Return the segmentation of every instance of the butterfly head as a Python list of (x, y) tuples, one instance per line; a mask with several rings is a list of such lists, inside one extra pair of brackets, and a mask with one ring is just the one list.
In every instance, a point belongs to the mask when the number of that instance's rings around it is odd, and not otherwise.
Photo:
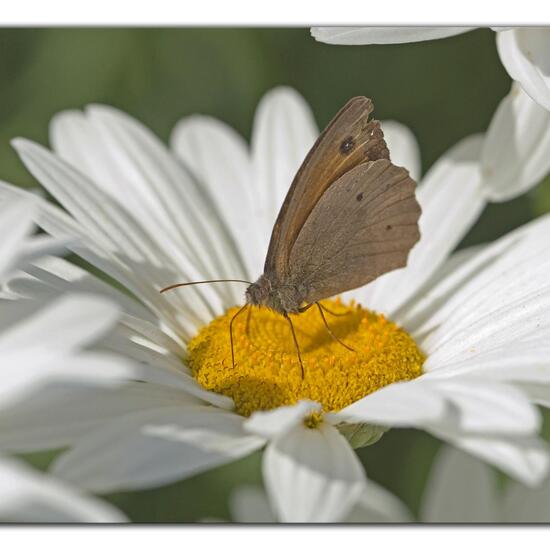
[(270, 294), (272, 291), (272, 285), (270, 280), (263, 274), (257, 281), (253, 283), (247, 288), (246, 293), (246, 302), (252, 305), (266, 305), (269, 299)]
[(300, 291), (300, 286), (291, 284), (278, 284), (268, 277), (264, 273), (257, 281), (249, 286), (246, 291), (246, 302), (252, 305), (265, 306), (275, 311), (283, 314), (288, 313), (297, 313), (303, 301), (304, 293)]

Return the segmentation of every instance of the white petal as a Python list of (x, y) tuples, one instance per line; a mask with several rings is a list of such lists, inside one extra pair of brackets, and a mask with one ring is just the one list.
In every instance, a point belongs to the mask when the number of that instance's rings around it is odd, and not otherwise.
[[(492, 201), (503, 201), (511, 199), (527, 191), (539, 182), (550, 171), (550, 112), (534, 101), (515, 83), (510, 92), (500, 103), (491, 121), (482, 147), (481, 158), (482, 188), (488, 199)], [(506, 33), (501, 33), (499, 37)]]
[(504, 521), (517, 523), (521, 522), (530, 523), (550, 523), (550, 477), (547, 477), (542, 484), (537, 487), (527, 487), (518, 483), (509, 483), (507, 486), (503, 505), (504, 509)]
[(150, 409), (175, 406), (187, 406), (201, 404), (199, 400), (176, 388), (171, 388), (150, 383), (135, 382), (116, 388), (101, 388), (97, 382), (93, 386), (89, 381), (63, 380), (57, 381), (50, 379), (29, 399), (16, 404), (0, 414), (0, 448), (12, 452), (31, 452), (46, 449), (56, 449), (67, 447), (80, 439), (87, 438), (88, 434), (125, 415)]
[(545, 108), (550, 110), (550, 74), (548, 62), (548, 51), (550, 47), (550, 32), (548, 28), (530, 28), (517, 28), (498, 33), (497, 38), (498, 49), (501, 60), (511, 77), (520, 83), (524, 90), (538, 103)]
[[(191, 287), (189, 291), (161, 296), (157, 290), (177, 280), (196, 280), (220, 277), (223, 270), (219, 263), (214, 265), (217, 257), (213, 250), (204, 255), (197, 247), (199, 243), (209, 246), (209, 236), (202, 233), (199, 221), (189, 228), (189, 218), (197, 217), (200, 209), (191, 199), (197, 193), (194, 183), (147, 130), (121, 113), (109, 108), (93, 107), (88, 121), (79, 115), (77, 127), (84, 125), (78, 132), (66, 130), (76, 115), (70, 112), (61, 116), (59, 124), (53, 123), (53, 134), (57, 135), (56, 142), (71, 141), (72, 154), (67, 154), (67, 147), (60, 147), (71, 163), (77, 163), (79, 168), (89, 172), (91, 178), (102, 178), (89, 167), (103, 160), (108, 173), (97, 184), (43, 149), (23, 140), (16, 140), (14, 144), (31, 171), (74, 216), (108, 257), (108, 265), (89, 258), (80, 249), (75, 251), (122, 283), (166, 320), (174, 329), (179, 328), (188, 336), (199, 325), (209, 321), (214, 311), (221, 312), (220, 295), (232, 306), (235, 302), (234, 289), (220, 285), (215, 289)], [(91, 149), (86, 138), (94, 132), (102, 133), (95, 143), (92, 154), (101, 157), (92, 163), (78, 162)], [(127, 201), (129, 188), (131, 194), (141, 201), (139, 208)], [(193, 188), (186, 195), (187, 201), (180, 197), (182, 185)], [(176, 227), (169, 224), (180, 201)], [(225, 246), (224, 253), (230, 259), (229, 246)], [(217, 224), (215, 215), (211, 222), (211, 229)], [(115, 274), (111, 273), (114, 266), (119, 268)]]
[(64, 259), (51, 256), (39, 259), (33, 262), (33, 264), (25, 267), (25, 272), (32, 276), (32, 278), (14, 278), (10, 280), (10, 288), (35, 301), (46, 296), (60, 296), (69, 292), (87, 293), (102, 296), (117, 304), (119, 308), (127, 314), (141, 319), (145, 322), (155, 322), (155, 317), (148, 309), (131, 297), (87, 271)]
[(98, 344), (100, 348), (134, 360), (132, 380), (141, 380), (179, 389), (208, 403), (227, 410), (234, 410), (234, 403), (231, 398), (222, 394), (205, 390), (190, 373), (188, 368), (183, 364), (180, 356), (166, 353), (166, 350), (158, 350), (132, 340), (132, 336), (128, 337), (126, 333), (118, 334), (126, 328), (118, 325), (110, 335)]
[(353, 45), (378, 44), (405, 43), (431, 40), (449, 37), (464, 33), (473, 29), (475, 27), (408, 27), (404, 26), (400, 27), (353, 27), (312, 27), (311, 34), (316, 40), (330, 44)]
[[(157, 246), (171, 257), (188, 266), (201, 266), (208, 278), (235, 277), (244, 273), (237, 257), (238, 253), (217, 213), (185, 169), (176, 162), (163, 145), (148, 129), (122, 112), (106, 106), (94, 105), (87, 108), (86, 117), (80, 116), (76, 123), (70, 124), (76, 115), (71, 112), (52, 122), (52, 134), (54, 145), (83, 171), (95, 180), (123, 206), (131, 209), (152, 238), (159, 237)], [(92, 163), (80, 160), (85, 155), (93, 154), (93, 163), (102, 162), (101, 173), (89, 168)], [(202, 254), (197, 242), (210, 249), (208, 255)], [(128, 200), (129, 188), (134, 196), (133, 203)], [(74, 155), (75, 143), (83, 150)], [(92, 146), (89, 142), (92, 134), (96, 134)], [(60, 146), (71, 140), (71, 146)], [(66, 154), (71, 147), (72, 154)]]
[(305, 419), (307, 415), (320, 410), (322, 406), (311, 401), (301, 400), (296, 405), (280, 407), (270, 411), (257, 411), (252, 414), (249, 419), (245, 420), (242, 426), (249, 432), (259, 435), (268, 439), (287, 432)]
[(116, 355), (89, 352), (76, 355), (53, 355), (50, 362), (40, 363), (41, 357), (37, 357), (34, 361), (28, 356), (22, 357), (20, 361), (17, 356), (9, 358), (13, 361), (2, 365), (2, 376), (3, 382), (0, 388), (0, 410), (8, 408), (19, 402), (27, 402), (32, 400), (43, 391), (44, 385), (50, 382), (68, 381), (85, 383), (94, 386), (101, 386), (111, 388), (120, 386), (132, 377), (135, 371), (134, 365), (126, 359)]
[[(122, 316), (119, 323), (95, 346), (135, 360), (130, 378), (154, 382), (183, 389), (187, 393), (198, 397), (217, 406), (228, 409), (233, 409), (233, 401), (225, 396), (206, 391), (186, 372), (182, 361), (186, 351), (180, 342), (173, 341), (166, 333), (146, 319), (154, 319), (147, 311), (129, 298), (77, 267), (55, 258), (49, 258), (38, 265), (28, 268), (29, 273), (41, 278), (44, 282), (33, 279), (15, 279), (10, 285), (11, 289), (22, 292), (26, 296), (32, 296), (34, 300), (10, 301), (1, 304), (0, 332), (15, 323), (18, 319), (26, 317), (33, 313), (36, 307), (55, 294), (52, 287), (61, 295), (73, 288), (89, 292), (106, 294), (111, 298), (115, 298), (127, 310), (137, 316), (126, 314)], [(83, 373), (83, 378), (93, 376), (89, 373)], [(13, 323), (5, 323), (13, 318)], [(141, 318), (143, 312), (145, 319)]]
[(427, 174), (417, 192), (417, 198), (423, 210), (419, 222), (421, 238), (418, 244), (411, 250), (407, 267), (384, 275), (365, 287), (361, 301), (373, 309), (391, 315), (404, 305), (443, 263), (477, 219), (486, 203), (480, 191), (480, 181), (478, 157), (481, 140), (480, 136), (472, 136), (461, 141), (436, 162)]
[(423, 286), (418, 292), (415, 300), (411, 302), (399, 312), (398, 320), (416, 340), (418, 344), (422, 345), (422, 337), (427, 330), (424, 325), (429, 325), (434, 316), (441, 310), (442, 305), (447, 303), (457, 290), (471, 278), (472, 274), (480, 270), (483, 265), (483, 259), (480, 253), (485, 247), (481, 245), (459, 250), (451, 255)]
[[(178, 358), (184, 355), (184, 350), (185, 346), (180, 342), (174, 339), (153, 322), (148, 321), (141, 318), (126, 314), (122, 314), (120, 324), (129, 330), (130, 334), (135, 335), (132, 340), (137, 341), (141, 335), (143, 345), (156, 347), (163, 352), (168, 351)], [(181, 366), (180, 361), (178, 366)]]
[(142, 208), (139, 200), (141, 196), (140, 179), (129, 177), (134, 170), (130, 169), (125, 170), (126, 166), (108, 146), (102, 138), (101, 132), (86, 113), (75, 110), (68, 110), (57, 113), (50, 121), (49, 134), (52, 150), (61, 158), (89, 177), (96, 185), (115, 197), (125, 191), (125, 204), (131, 209), (138, 209), (141, 216), (146, 214), (147, 210)]
[(470, 319), (453, 329), (450, 319), (443, 325), (424, 342), (424, 348), (429, 355), (425, 365), (426, 370), (436, 369), (448, 364), (477, 356), (487, 352), (494, 351), (503, 346), (538, 336), (541, 337), (550, 330), (550, 289), (532, 290), (526, 297), (520, 297), (509, 303), (501, 304), (497, 301), (494, 305), (495, 310), (482, 313), (475, 319)]
[(252, 185), (259, 185), (251, 179), (252, 164), (247, 145), (243, 138), (229, 126), (211, 117), (199, 115), (193, 115), (180, 121), (174, 129), (171, 138), (171, 146), (174, 151), (206, 187), (212, 200), (217, 207), (238, 244), (248, 268), (247, 277), (256, 277), (261, 273), (265, 251), (261, 249), (259, 235), (263, 228), (261, 221), (256, 218)]
[(451, 447), (444, 447), (438, 454), (432, 466), (431, 472), (423, 494), (420, 517), (422, 522), (445, 523), (454, 522), (465, 523), (488, 522), (497, 522), (502, 520), (499, 500), (497, 496), (496, 478), (490, 467), (484, 463), (466, 454)]
[[(400, 313), (399, 320), (420, 340), (452, 316), (456, 319), (455, 314), (456, 310), (462, 307), (472, 289), (479, 287), (479, 283), (491, 272), (494, 265), (501, 261), (502, 257), (518, 242), (519, 236), (515, 231), (488, 245), (482, 245), (468, 249), (458, 251), (450, 257), (424, 286), (418, 294), (418, 298)], [(426, 344), (422, 343), (423, 349)]]
[(231, 493), (229, 499), (229, 505), (231, 516), (234, 522), (241, 523), (274, 523), (276, 521), (265, 492), (257, 486), (240, 486)]
[(33, 220), (34, 210), (31, 202), (20, 199), (7, 200), (0, 203), (0, 234), (2, 237), (0, 240), (0, 284), (7, 275), (9, 270), (15, 269), (16, 260), (21, 252), (25, 238), (31, 232), (33, 225)]
[(118, 308), (112, 303), (103, 298), (95, 296), (74, 294), (65, 296), (46, 307), (32, 317), (4, 332), (0, 337), (0, 354), (7, 361), (10, 356), (17, 357), (20, 362), (25, 358), (42, 363), (54, 357), (64, 355), (89, 344), (96, 340), (112, 326), (119, 315)]
[(24, 267), (33, 261), (41, 258), (45, 256), (57, 254), (59, 255), (68, 253), (68, 246), (76, 244), (76, 239), (67, 238), (65, 239), (57, 239), (44, 234), (40, 234), (26, 240), (23, 244), (19, 261), (20, 266)]
[(0, 501), (0, 516), (5, 521), (14, 522), (53, 523), (80, 522), (85, 523), (108, 522), (117, 523), (129, 521), (124, 514), (106, 502), (84, 494), (80, 491), (65, 484), (51, 477), (34, 471), (20, 463), (10, 459), (0, 459), (0, 484), (2, 497)]
[(360, 497), (357, 505), (353, 511), (345, 518), (344, 522), (349, 523), (383, 523), (388, 522), (395, 523), (408, 522), (413, 521), (412, 514), (400, 499), (381, 486), (371, 480), (367, 480), (367, 485)]
[(385, 121), (381, 121), (381, 127), (391, 156), (391, 160), (393, 164), (404, 167), (409, 171), (410, 175), (415, 181), (419, 181), (421, 174), (421, 164), (420, 149), (417, 141), (414, 135), (410, 129), (401, 123), (390, 120)]
[(107, 130), (102, 129), (100, 121), (86, 113), (71, 110), (58, 113), (53, 118), (50, 124), (50, 140), (57, 155), (91, 179), (96, 186), (118, 201), (131, 212), (135, 212), (139, 220), (146, 225), (156, 219), (155, 214), (160, 218), (164, 212), (159, 205), (159, 199), (149, 188), (146, 180), (131, 160), (126, 158), (118, 141), (111, 136)]
[[(433, 332), (428, 339), (422, 342), (423, 349), (430, 355), (447, 340), (453, 340), (460, 348), (460, 341), (454, 338), (458, 331), (479, 320), (482, 315), (493, 315), (500, 307), (528, 297), (531, 292), (539, 292), (545, 287), (550, 267), (546, 259), (550, 246), (547, 237), (550, 226), (550, 216), (544, 216), (510, 233), (492, 244), (485, 247), (452, 275), (445, 287), (443, 295), (446, 299), (440, 301), (440, 307), (435, 309), (431, 316), (418, 330), (424, 333)], [(431, 358), (425, 367), (430, 368)]]
[(521, 382), (514, 385), (518, 386), (518, 387), (527, 395), (532, 402), (537, 404), (543, 407), (550, 408), (550, 384), (546, 383), (534, 382)]
[[(159, 289), (173, 282), (175, 278), (189, 274), (200, 279), (205, 272), (197, 271), (195, 265), (173, 246), (168, 254), (165, 246), (160, 246), (159, 234), (144, 230), (137, 218), (76, 170), (42, 147), (26, 140), (13, 140), (14, 145), (26, 166), (76, 219), (85, 233), (89, 234), (93, 243), (108, 255), (109, 263), (119, 268), (123, 275), (115, 277), (174, 326), (175, 330), (180, 329), (179, 318), (189, 321), (194, 318), (197, 324), (208, 322), (213, 314), (212, 303), (221, 313), (222, 309), (212, 289), (193, 289), (185, 294), (173, 293), (168, 296), (160, 295)], [(208, 271), (208, 278), (219, 277), (219, 271)], [(227, 305), (235, 305), (227, 294)], [(103, 264), (92, 263), (103, 270)], [(207, 242), (198, 237), (196, 242)], [(197, 265), (201, 265), (200, 260), (195, 258)], [(207, 294), (212, 301), (205, 300)], [(79, 233), (71, 233), (80, 238)]]
[(191, 476), (245, 456), (258, 449), (265, 443), (263, 439), (247, 434), (242, 429), (242, 420), (239, 416), (207, 407), (169, 407), (160, 409), (153, 409), (125, 416), (91, 433), (70, 450), (59, 457), (53, 465), (53, 472), (60, 477), (97, 492), (107, 492), (151, 488)]
[[(412, 514), (401, 500), (381, 486), (369, 479), (366, 486), (363, 490), (354, 509), (343, 519), (341, 523), (362, 523), (409, 522), (413, 520)], [(274, 523), (276, 520), (265, 492), (257, 486), (243, 486), (234, 490), (231, 494), (229, 500), (230, 513), (233, 521), (240, 523)]]
[(393, 383), (378, 390), (336, 413), (326, 416), (352, 421), (372, 423), (385, 426), (404, 427), (422, 426), (424, 423), (441, 418), (445, 412), (446, 405), (443, 396), (432, 389), (429, 384), (424, 384), (418, 381)]
[[(143, 297), (131, 271), (126, 267), (98, 237), (97, 232), (89, 227), (83, 227), (65, 212), (51, 203), (27, 191), (0, 181), (0, 196), (11, 198), (22, 198), (33, 201), (37, 205), (38, 213), (35, 220), (37, 224), (50, 234), (61, 239), (66, 239), (71, 236), (76, 237), (79, 244), (70, 244), (69, 248), (88, 262), (119, 282), (137, 296)], [(73, 183), (68, 184), (69, 189), (73, 189), (75, 181), (69, 180)], [(153, 293), (158, 299), (158, 291)], [(90, 208), (87, 204), (85, 210)]]
[[(215, 207), (187, 171), (169, 153), (161, 142), (145, 127), (121, 111), (104, 106), (95, 105), (88, 107), (89, 116), (101, 129), (102, 134), (106, 137), (120, 158), (131, 162), (140, 175), (151, 189), (150, 195), (155, 197), (156, 201), (162, 203), (164, 218), (170, 220), (179, 237), (170, 248), (170, 253), (174, 254), (179, 246), (200, 245), (196, 253), (189, 253), (187, 258), (190, 263), (199, 264), (206, 262), (207, 273), (211, 278), (234, 277), (243, 274), (243, 266), (239, 253)], [(241, 292), (233, 287), (222, 290), (234, 301), (241, 296)], [(208, 254), (204, 254), (203, 249), (208, 250)], [(163, 233), (163, 242), (167, 240)]]
[(430, 372), (430, 376), (441, 377), (472, 375), (481, 376), (486, 379), (514, 382), (520, 382), (546, 384), (550, 384), (550, 345), (546, 339), (512, 343), (511, 345), (506, 345), (496, 350), (460, 362), (447, 365)]
[(252, 137), (252, 149), (253, 161), (252, 190), (258, 218), (263, 222), (261, 250), (267, 250), (272, 229), (279, 211), (293, 178), (318, 134), (312, 114), (306, 102), (296, 91), (290, 88), (276, 88), (265, 95), (260, 102), (255, 115)]
[(12, 144), (29, 170), (64, 207), (79, 221), (94, 233), (94, 238), (101, 244), (111, 250), (124, 250), (126, 254), (135, 259), (147, 258), (147, 253), (140, 242), (131, 238), (135, 236), (128, 233), (123, 225), (132, 223), (129, 217), (124, 221), (117, 219), (123, 216), (112, 216), (113, 211), (120, 215), (120, 209), (116, 209), (105, 193), (98, 189), (94, 189), (93, 183), (78, 172), (71, 166), (63, 162), (42, 146), (24, 139), (14, 139)]
[[(470, 433), (517, 434), (528, 434), (536, 432), (540, 428), (541, 419), (537, 408), (532, 405), (524, 394), (511, 386), (496, 382), (490, 382), (474, 377), (466, 378), (451, 377), (442, 379), (432, 380), (434, 390), (447, 398), (456, 408), (458, 417), (456, 421), (457, 429)], [(427, 376), (426, 381), (431, 377)]]
[(264, 480), (269, 498), (281, 522), (337, 522), (348, 514), (364, 489), (366, 478), (360, 462), (343, 436), (333, 427), (323, 422), (317, 429), (309, 429), (302, 425), (298, 425), (269, 444), (264, 454), (263, 465)]
[(528, 485), (533, 486), (541, 482), (547, 474), (550, 464), (550, 456), (547, 446), (542, 440), (532, 437), (519, 437), (509, 438), (492, 436), (460, 434), (449, 430), (429, 429), (435, 436), (499, 468), (512, 477)]
[(0, 335), (40, 312), (50, 300), (45, 299), (39, 300), (28, 300), (17, 297), (10, 296), (10, 298), (0, 299)]

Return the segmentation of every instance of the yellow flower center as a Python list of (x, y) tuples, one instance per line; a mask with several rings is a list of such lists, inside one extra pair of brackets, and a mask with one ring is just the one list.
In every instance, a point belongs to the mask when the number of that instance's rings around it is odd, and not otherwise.
[(229, 324), (239, 307), (232, 308), (202, 329), (189, 344), (189, 361), (194, 376), (204, 388), (231, 397), (234, 401), (237, 412), (246, 416), (257, 410), (266, 410), (308, 399), (321, 403), (324, 412), (337, 411), (390, 383), (417, 378), (422, 372), (422, 365), (425, 358), (410, 335), (383, 316), (353, 304), (345, 305), (338, 300), (329, 300), (321, 302), (331, 313), (325, 310), (325, 317), (334, 335), (355, 351), (349, 350), (333, 338), (324, 324), (318, 309), (314, 306), (303, 313), (291, 316), (301, 353), (304, 371), (304, 378), (288, 322), (283, 316), (265, 308), (252, 308), (238, 317), (233, 324), (235, 366), (232, 365)]

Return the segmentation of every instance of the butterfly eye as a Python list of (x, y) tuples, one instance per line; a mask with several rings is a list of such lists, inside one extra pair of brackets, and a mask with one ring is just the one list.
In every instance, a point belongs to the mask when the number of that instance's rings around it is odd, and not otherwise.
[(340, 147), (340, 152), (343, 154), (348, 154), (353, 148), (355, 144), (354, 139), (350, 136), (349, 136), (341, 142)]

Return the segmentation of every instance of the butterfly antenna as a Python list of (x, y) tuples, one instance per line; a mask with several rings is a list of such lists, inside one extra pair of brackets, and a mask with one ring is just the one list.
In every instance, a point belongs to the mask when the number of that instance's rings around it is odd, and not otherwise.
[(209, 280), (197, 281), (182, 283), (177, 283), (166, 287), (160, 290), (160, 293), (164, 293), (164, 292), (172, 290), (176, 288), (194, 285), (203, 284), (215, 283), (224, 282), (236, 282), (248, 284), (252, 284), (252, 282), (244, 280), (238, 279), (218, 279), (214, 280)]
[(304, 368), (301, 356), (301, 354), (294, 327), (292, 322), (290, 318), (287, 313), (283, 313), (284, 317), (286, 318), (289, 323), (291, 329), (292, 335), (297, 353), (301, 369), (302, 380), (304, 380), (305, 375)]
[(234, 347), (233, 330), (233, 324), (235, 320), (241, 312), (242, 312), (250, 305), (248, 304), (243, 305), (232, 318), (230, 322), (229, 328), (230, 336), (231, 351), (232, 361), (232, 366), (234, 369), (235, 365)]
[(354, 352), (355, 350), (346, 344), (337, 337), (333, 332), (329, 326), (323, 311), (323, 307), (317, 302), (316, 302), (319, 312), (322, 318), (324, 324), (331, 337), (337, 342), (343, 346), (350, 351)]

